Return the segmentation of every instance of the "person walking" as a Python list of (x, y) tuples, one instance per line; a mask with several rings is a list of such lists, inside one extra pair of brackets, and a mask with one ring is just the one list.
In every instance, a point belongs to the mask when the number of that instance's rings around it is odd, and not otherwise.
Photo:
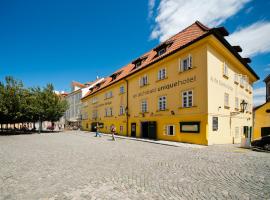
[(97, 136), (101, 137), (101, 134), (99, 132), (99, 124), (97, 122), (96, 127), (96, 133), (95, 137), (99, 137)]
[(116, 140), (115, 137), (116, 128), (113, 123), (111, 127), (112, 140), (115, 141)]

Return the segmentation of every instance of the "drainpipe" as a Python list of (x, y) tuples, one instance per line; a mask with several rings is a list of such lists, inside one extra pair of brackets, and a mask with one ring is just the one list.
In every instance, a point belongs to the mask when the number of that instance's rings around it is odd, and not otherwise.
[(128, 118), (129, 120), (129, 115), (128, 108), (129, 110), (129, 106), (128, 102), (129, 104), (128, 97), (128, 81), (129, 80), (125, 79), (126, 83), (126, 110), (125, 108), (126, 114), (126, 136), (128, 136), (128, 131), (129, 123)]

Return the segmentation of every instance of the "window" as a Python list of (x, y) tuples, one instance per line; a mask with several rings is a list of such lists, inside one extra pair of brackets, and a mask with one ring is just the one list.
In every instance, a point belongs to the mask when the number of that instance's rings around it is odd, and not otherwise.
[(242, 74), (240, 77), (240, 85), (243, 86), (244, 86), (244, 81), (245, 83), (244, 76)]
[(167, 69), (163, 68), (159, 70), (158, 73), (158, 80), (162, 80), (166, 78), (166, 70)]
[(190, 91), (186, 91), (182, 92), (182, 107), (186, 108), (188, 107), (192, 107), (193, 105), (193, 92), (191, 89)]
[(120, 112), (119, 113), (120, 115), (124, 115), (124, 109), (125, 111), (124, 106), (120, 106)]
[(180, 131), (184, 133), (199, 133), (200, 131), (200, 122), (180, 122)]
[(159, 56), (165, 53), (166, 51), (166, 49), (164, 48), (160, 49), (158, 52), (158, 56)]
[(212, 120), (212, 129), (213, 131), (217, 131), (218, 129), (218, 117), (213, 117)]
[(160, 97), (159, 98), (158, 105), (159, 111), (163, 111), (166, 110), (166, 96), (162, 96)]
[(229, 77), (228, 76), (228, 66), (226, 62), (224, 62), (223, 67), (223, 76)]
[(93, 105), (95, 102), (96, 104), (98, 100), (95, 96), (92, 100)]
[(139, 61), (135, 64), (135, 68), (137, 68), (141, 66), (142, 62), (143, 61)]
[(107, 92), (109, 93), (105, 93), (105, 99), (112, 98), (113, 94), (112, 96), (112, 91)]
[(235, 97), (235, 107), (238, 111), (239, 107), (239, 98), (237, 97)]
[(146, 100), (142, 100), (141, 105), (141, 112), (143, 113), (147, 112), (148, 108), (147, 101)]
[(170, 136), (174, 136), (175, 134), (175, 126), (173, 125), (167, 125), (166, 128), (166, 134)]
[(148, 84), (148, 77), (149, 76), (145, 75), (141, 77), (140, 80), (140, 86), (144, 86)]
[(120, 86), (120, 94), (123, 94), (125, 90), (124, 91), (124, 86)]
[(230, 94), (226, 93), (224, 95), (224, 105), (225, 107), (229, 107), (229, 95)]
[(234, 76), (234, 81), (235, 83), (239, 83), (239, 76), (236, 72)]
[(111, 107), (109, 108), (105, 108), (105, 116), (107, 117), (112, 116), (113, 112), (112, 114), (112, 108)]
[(92, 119), (96, 119), (98, 116), (97, 110), (93, 110), (92, 113)]
[(180, 60), (180, 70), (181, 72), (186, 71), (192, 68), (192, 57), (190, 54), (188, 57), (182, 60)]

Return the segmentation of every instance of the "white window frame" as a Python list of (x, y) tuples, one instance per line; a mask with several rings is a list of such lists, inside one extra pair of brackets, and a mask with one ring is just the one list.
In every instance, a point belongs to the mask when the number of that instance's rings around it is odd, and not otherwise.
[(239, 83), (239, 74), (235, 73), (234, 77), (234, 81), (235, 83)]
[(146, 99), (145, 99), (141, 101), (141, 112), (144, 113), (148, 112), (148, 103)]
[(167, 108), (167, 97), (165, 96), (160, 96), (158, 99), (158, 110), (161, 111), (165, 111)]
[[(185, 90), (187, 91), (183, 91), (182, 94), (182, 107), (184, 108), (188, 108), (193, 107), (194, 103), (193, 105), (194, 101), (193, 103), (194, 99), (194, 94), (193, 90)], [(191, 100), (191, 106), (190, 103), (190, 98)]]
[(95, 102), (96, 104), (98, 100), (97, 97), (93, 97), (92, 100), (93, 105)]
[(144, 76), (140, 77), (140, 85), (141, 87), (147, 85), (148, 85), (148, 76), (146, 75), (142, 75)]
[[(166, 135), (169, 136), (175, 136), (175, 125), (168, 124), (167, 126), (166, 124)], [(169, 134), (170, 130), (170, 127), (173, 127), (173, 134)]]
[[(192, 69), (192, 64), (193, 66), (192, 60), (192, 56), (190, 53), (188, 56), (183, 59), (179, 59), (179, 63), (180, 63), (179, 67), (179, 71), (182, 72)], [(185, 61), (187, 64), (188, 65), (184, 65)]]
[(159, 68), (158, 75), (158, 80), (162, 80), (166, 78), (167, 74), (166, 68), (161, 68), (160, 70)]
[(223, 65), (223, 75), (227, 77), (229, 77), (229, 68), (227, 62), (224, 62)]
[(230, 106), (229, 95), (228, 93), (224, 93), (224, 106), (226, 107), (230, 107), (229, 104)]
[(120, 94), (122, 94), (126, 91), (125, 90), (124, 86), (120, 86), (119, 91), (120, 89)]
[[(238, 109), (239, 109), (239, 98), (237, 97), (235, 97), (235, 108)], [(224, 98), (225, 98), (225, 97), (224, 96)]]
[(120, 108), (119, 115), (124, 115), (125, 111), (125, 109), (123, 105), (121, 105)]
[(241, 75), (240, 78), (240, 85), (243, 86), (244, 86), (245, 78), (244, 80), (244, 75)]

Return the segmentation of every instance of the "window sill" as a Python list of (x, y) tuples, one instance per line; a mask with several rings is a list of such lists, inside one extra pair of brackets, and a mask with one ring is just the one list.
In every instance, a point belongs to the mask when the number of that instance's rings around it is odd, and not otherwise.
[(194, 105), (193, 106), (185, 107), (178, 107), (178, 109), (183, 109), (196, 108), (198, 106)]
[(160, 82), (160, 81), (168, 79), (168, 76), (164, 77), (166, 78), (156, 80), (156, 82)]
[(103, 100), (107, 100), (113, 98), (113, 95), (112, 97), (106, 98)]
[(141, 88), (145, 87), (151, 84), (148, 84), (150, 83), (143, 85), (140, 86), (140, 88)]
[(119, 95), (122, 95), (126, 93), (124, 91), (123, 93), (119, 93)]
[(171, 135), (165, 134), (167, 136), (172, 136), (170, 137), (175, 136), (175, 134)]
[(124, 116), (126, 114), (120, 114), (117, 116)]
[(104, 116), (105, 118), (109, 118), (114, 116), (112, 115), (110, 116)]
[(223, 77), (226, 79), (229, 79), (228, 75), (224, 74), (223, 73)]
[(230, 109), (230, 107), (228, 106), (224, 106), (224, 109)]
[(148, 114), (150, 112), (146, 111), (148, 112), (139, 112), (139, 114)]
[(166, 110), (158, 110), (155, 112), (165, 112), (170, 110), (168, 109), (164, 109)]
[(189, 70), (179, 71), (178, 74), (186, 73), (184, 72), (192, 71), (192, 70), (197, 68), (198, 67), (194, 66), (188, 69)]

